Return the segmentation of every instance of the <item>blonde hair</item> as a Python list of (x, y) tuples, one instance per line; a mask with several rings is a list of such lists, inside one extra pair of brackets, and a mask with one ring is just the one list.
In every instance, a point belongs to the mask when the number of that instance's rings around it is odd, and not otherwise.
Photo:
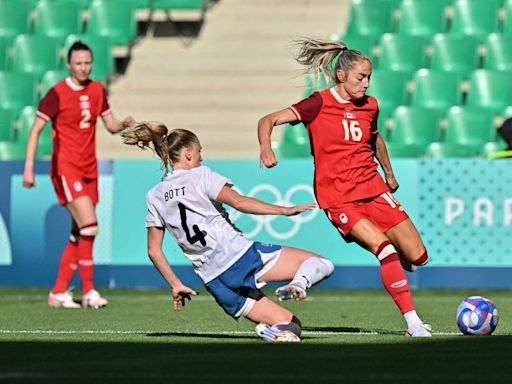
[(169, 132), (167, 127), (163, 124), (158, 122), (140, 122), (126, 129), (120, 133), (124, 143), (130, 145), (135, 145), (142, 149), (151, 148), (150, 143), (154, 150), (160, 158), (162, 162), (162, 168), (168, 171), (171, 165), (179, 160), (181, 149), (185, 147), (190, 148), (193, 143), (200, 143), (197, 137), (193, 132), (183, 129), (174, 129)]
[[(338, 83), (340, 82), (336, 75), (337, 70), (341, 70), (348, 73), (355, 65), (364, 61), (372, 62), (368, 56), (358, 51), (350, 49), (342, 41), (331, 41), (309, 38), (302, 38), (294, 41), (300, 52), (296, 55), (296, 61), (300, 64), (305, 66), (307, 72), (312, 72), (317, 80), (322, 72), (328, 83), (334, 81)], [(334, 69), (332, 68), (334, 61)]]

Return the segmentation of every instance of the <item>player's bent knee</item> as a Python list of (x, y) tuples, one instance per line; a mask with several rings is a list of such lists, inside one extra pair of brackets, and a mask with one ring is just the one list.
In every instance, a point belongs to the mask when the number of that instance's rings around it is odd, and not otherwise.
[(97, 236), (99, 232), (99, 228), (96, 222), (92, 224), (86, 225), (80, 228), (79, 232), (80, 236), (86, 236), (93, 237)]
[(326, 277), (330, 276), (334, 271), (335, 267), (333, 263), (330, 260), (323, 258), (319, 260), (326, 266), (327, 270), (327, 272)]

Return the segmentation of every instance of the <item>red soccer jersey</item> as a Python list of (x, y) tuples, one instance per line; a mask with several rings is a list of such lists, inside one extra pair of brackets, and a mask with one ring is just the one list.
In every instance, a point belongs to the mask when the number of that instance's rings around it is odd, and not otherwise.
[(342, 99), (333, 88), (317, 92), (311, 96), (290, 107), (297, 116), (298, 120), (304, 123), (307, 127), (315, 164), (315, 193), (320, 208), (334, 208), (345, 202), (355, 201), (379, 195), (389, 189), (377, 170), (378, 165), (374, 160), (374, 152), (370, 143), (373, 135), (377, 133), (377, 125), (378, 107), (376, 99), (370, 96), (366, 96), (361, 100), (350, 102)]
[(53, 120), (53, 150), (50, 174), (54, 176), (67, 174), (89, 178), (97, 178), (97, 164), (95, 139), (96, 123), (98, 116), (104, 116), (111, 112), (107, 99), (105, 90), (102, 84), (96, 81), (90, 81), (86, 86), (79, 86), (73, 83), (69, 77), (53, 86), (41, 101), (38, 108), (37, 115), (47, 121)]

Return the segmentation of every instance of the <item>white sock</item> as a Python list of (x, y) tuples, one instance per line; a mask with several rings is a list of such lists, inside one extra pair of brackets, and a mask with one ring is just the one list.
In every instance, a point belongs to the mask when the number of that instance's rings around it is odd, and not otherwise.
[(423, 323), (422, 322), (422, 321), (417, 314), (415, 310), (413, 310), (408, 312), (403, 315), (405, 320), (407, 323), (408, 328), (410, 328), (415, 325)]
[(334, 270), (334, 266), (332, 262), (326, 259), (322, 258), (314, 257), (310, 257), (303, 262), (298, 269), (291, 283), (297, 283), (301, 285), (305, 288), (309, 288), (320, 281), (332, 274)]
[(288, 330), (300, 337), (301, 335), (301, 327), (297, 324), (293, 322), (283, 322), (285, 323), (280, 323), (276, 324), (271, 327), (270, 328), (277, 331), (281, 331)]

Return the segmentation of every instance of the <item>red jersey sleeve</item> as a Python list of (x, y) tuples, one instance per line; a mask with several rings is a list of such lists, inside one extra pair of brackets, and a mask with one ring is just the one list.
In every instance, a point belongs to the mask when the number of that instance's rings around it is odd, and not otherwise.
[(323, 103), (321, 95), (317, 92), (314, 92), (312, 95), (305, 99), (304, 99), (297, 103), (292, 105), (290, 108), (295, 114), (297, 116), (298, 122), (302, 122), (306, 124), (306, 125), (313, 121), (317, 117), (320, 112)]
[(105, 89), (103, 86), (103, 99), (100, 114), (101, 115), (103, 116), (108, 114), (109, 112), (110, 114), (110, 107), (108, 101), (107, 94)]
[(37, 116), (40, 117), (46, 121), (53, 120), (57, 115), (59, 111), (60, 107), (60, 103), (58, 93), (52, 87), (45, 96), (41, 100), (39, 104), (37, 112)]

